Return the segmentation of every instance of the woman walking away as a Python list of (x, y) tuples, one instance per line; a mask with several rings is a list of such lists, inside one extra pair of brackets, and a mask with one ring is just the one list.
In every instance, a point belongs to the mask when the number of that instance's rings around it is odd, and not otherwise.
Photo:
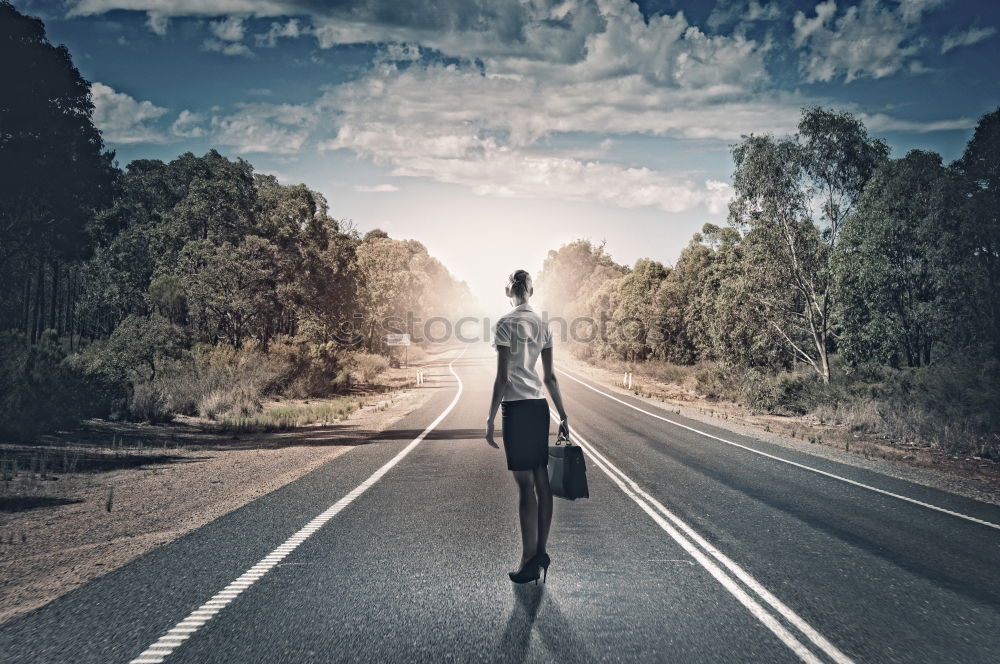
[[(502, 435), (508, 470), (512, 471), (519, 493), (519, 515), (522, 543), (522, 554), (517, 571), (509, 573), (510, 579), (516, 583), (536, 582), (544, 570), (546, 576), (550, 561), (546, 546), (552, 515), (552, 496), (547, 472), (548, 452), (549, 408), (541, 388), (544, 384), (560, 416), (559, 437), (568, 437), (567, 419), (553, 365), (551, 332), (547, 323), (527, 303), (533, 292), (530, 274), (523, 270), (518, 270), (509, 276), (505, 291), (514, 308), (498, 320), (494, 333), (494, 345), (497, 351), (497, 370), (486, 428), (485, 439), (492, 447), (499, 447), (494, 439), (494, 421), (498, 408), (502, 407)], [(540, 381), (534, 368), (541, 354), (544, 379)]]

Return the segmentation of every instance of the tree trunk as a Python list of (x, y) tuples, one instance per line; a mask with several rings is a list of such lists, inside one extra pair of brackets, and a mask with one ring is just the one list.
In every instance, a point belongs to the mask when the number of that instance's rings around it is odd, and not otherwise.
[(74, 350), (75, 317), (74, 312), (76, 297), (76, 291), (78, 279), (78, 272), (76, 266), (70, 270), (68, 277), (67, 290), (67, 294), (65, 306), (65, 324), (69, 337), (70, 353)]
[(56, 330), (58, 335), (59, 329), (57, 315), (58, 294), (59, 280), (59, 265), (58, 261), (51, 262), (52, 276), (52, 295), (50, 304), (49, 327)]
[(30, 334), (30, 315), (31, 309), (30, 305), (31, 301), (31, 283), (32, 281), (30, 273), (25, 280), (24, 287), (22, 321), (21, 329), (27, 338)]
[(821, 367), (823, 383), (828, 385), (830, 381), (830, 369), (828, 353), (827, 349), (824, 347), (820, 353)]
[(43, 316), (42, 312), (44, 303), (43, 299), (44, 287), (44, 262), (39, 258), (37, 264), (35, 298), (35, 302), (33, 314), (33, 321), (31, 338), (32, 344), (36, 343), (39, 339), (41, 335), (41, 326), (43, 323)]

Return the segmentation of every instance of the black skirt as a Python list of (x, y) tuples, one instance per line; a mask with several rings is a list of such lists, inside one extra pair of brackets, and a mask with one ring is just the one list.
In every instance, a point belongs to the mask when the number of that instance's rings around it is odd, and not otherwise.
[(548, 464), (548, 440), (550, 416), (547, 400), (543, 398), (508, 401), (501, 402), (502, 416), (502, 435), (508, 470), (531, 470)]

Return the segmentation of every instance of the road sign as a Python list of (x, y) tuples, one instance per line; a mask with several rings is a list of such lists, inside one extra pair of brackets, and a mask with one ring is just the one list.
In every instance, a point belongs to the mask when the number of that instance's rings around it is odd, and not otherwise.
[(392, 333), (386, 335), (386, 344), (389, 346), (406, 346), (410, 345), (410, 335), (403, 333)]

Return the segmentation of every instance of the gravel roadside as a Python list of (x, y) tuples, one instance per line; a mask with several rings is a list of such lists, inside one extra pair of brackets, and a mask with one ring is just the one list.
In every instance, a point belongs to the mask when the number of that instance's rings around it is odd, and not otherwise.
[(197, 442), (187, 440), (179, 447), (143, 450), (150, 461), (100, 473), (72, 473), (50, 478), (57, 487), (58, 500), (48, 505), (11, 513), (0, 512), (0, 623), (39, 607), (67, 592), (124, 565), (153, 548), (169, 542), (296, 479), (353, 448), (427, 402), (434, 389), (413, 388), (370, 399), (338, 424), (309, 426), (281, 433), (216, 436)]

